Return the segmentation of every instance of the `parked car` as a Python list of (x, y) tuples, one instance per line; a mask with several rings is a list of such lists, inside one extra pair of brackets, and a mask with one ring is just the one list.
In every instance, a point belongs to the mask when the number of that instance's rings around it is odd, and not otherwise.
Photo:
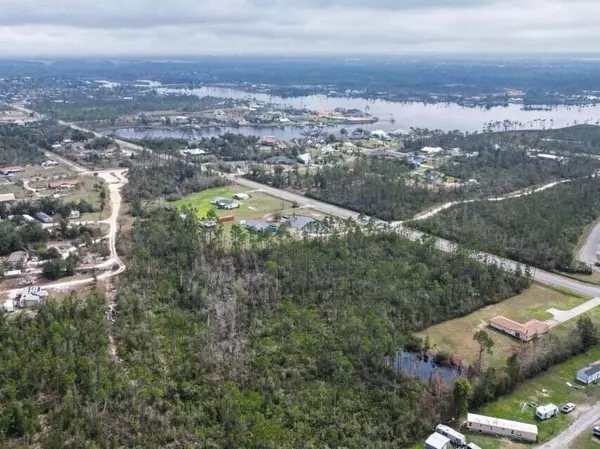
[(575, 404), (571, 403), (565, 403), (561, 409), (562, 412), (566, 414), (571, 413), (575, 408)]

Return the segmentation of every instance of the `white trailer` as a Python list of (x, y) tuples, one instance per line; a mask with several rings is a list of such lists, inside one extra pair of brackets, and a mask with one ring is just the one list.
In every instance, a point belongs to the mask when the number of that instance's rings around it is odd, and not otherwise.
[(547, 404), (549, 405), (540, 406), (536, 408), (536, 412), (535, 415), (538, 419), (543, 420), (545, 420), (557, 415), (559, 410), (557, 406), (553, 404)]
[(436, 428), (436, 432), (447, 437), (453, 444), (459, 447), (467, 446), (466, 439), (464, 435), (460, 433), (449, 427), (442, 424), (438, 424)]

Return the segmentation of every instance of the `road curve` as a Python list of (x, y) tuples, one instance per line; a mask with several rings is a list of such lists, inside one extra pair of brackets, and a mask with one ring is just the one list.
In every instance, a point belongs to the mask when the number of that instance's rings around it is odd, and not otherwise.
[[(359, 217), (359, 213), (300, 195), (295, 193), (265, 185), (239, 177), (229, 175), (228, 179), (246, 187), (262, 191), (272, 196), (292, 202), (310, 206), (323, 213), (345, 219), (355, 219)], [(535, 280), (541, 283), (556, 287), (565, 288), (586, 296), (600, 297), (600, 287), (580, 282), (554, 273), (532, 268), (532, 273)], [(479, 252), (472, 255), (476, 259), (490, 263), (495, 263), (508, 270), (514, 270), (519, 266), (525, 268), (523, 264), (488, 253)], [(410, 240), (418, 241), (427, 236), (425, 233), (405, 227), (402, 222), (389, 223), (392, 229)], [(456, 250), (458, 244), (436, 237), (436, 246), (441, 250), (450, 252)]]
[(578, 258), (582, 263), (586, 264), (591, 267), (595, 271), (600, 271), (600, 268), (595, 265), (599, 260), (597, 255), (600, 251), (600, 221), (594, 225), (585, 242), (583, 247), (578, 251)]

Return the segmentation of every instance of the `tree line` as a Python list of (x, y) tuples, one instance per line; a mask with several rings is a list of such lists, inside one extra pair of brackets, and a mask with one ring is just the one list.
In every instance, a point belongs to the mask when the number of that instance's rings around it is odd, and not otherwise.
[(590, 268), (579, 263), (575, 258), (575, 249), (584, 229), (600, 215), (600, 179), (591, 177), (564, 184), (535, 194), (498, 202), (477, 202), (456, 206), (424, 221), (412, 222), (413, 226), (425, 232), (455, 241), (473, 249), (485, 251), (548, 270), (564, 271), (569, 273), (590, 272)]

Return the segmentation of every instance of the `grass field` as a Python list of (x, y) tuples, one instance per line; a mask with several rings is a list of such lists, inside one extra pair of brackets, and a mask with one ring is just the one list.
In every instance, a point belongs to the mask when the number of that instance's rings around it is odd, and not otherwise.
[(292, 207), (291, 203), (276, 198), (259, 192), (250, 192), (251, 198), (247, 200), (237, 201), (240, 205), (239, 209), (227, 210), (216, 209), (210, 202), (214, 197), (222, 197), (227, 199), (231, 199), (235, 193), (245, 193), (249, 190), (236, 186), (229, 186), (227, 187), (209, 189), (202, 192), (190, 195), (173, 203), (179, 208), (188, 207), (194, 212), (198, 218), (205, 217), (209, 210), (214, 209), (218, 216), (234, 215), (236, 220), (259, 219), (266, 218), (268, 215), (278, 213)]
[[(552, 289), (538, 284), (534, 285), (523, 293), (498, 304), (483, 308), (465, 317), (445, 322), (431, 327), (419, 334), (423, 337), (428, 336), (431, 343), (436, 345), (437, 349), (455, 353), (465, 362), (473, 364), (477, 360), (478, 344), (471, 338), (478, 330), (486, 328), (495, 343), (492, 355), (486, 356), (485, 363), (489, 365), (504, 364), (505, 359), (521, 344), (518, 340), (488, 327), (489, 320), (498, 315), (503, 315), (509, 318), (522, 322), (532, 319), (546, 320), (553, 317), (545, 310), (552, 308), (568, 310), (590, 299), (570, 292)], [(565, 323), (567, 328), (573, 323)]]

